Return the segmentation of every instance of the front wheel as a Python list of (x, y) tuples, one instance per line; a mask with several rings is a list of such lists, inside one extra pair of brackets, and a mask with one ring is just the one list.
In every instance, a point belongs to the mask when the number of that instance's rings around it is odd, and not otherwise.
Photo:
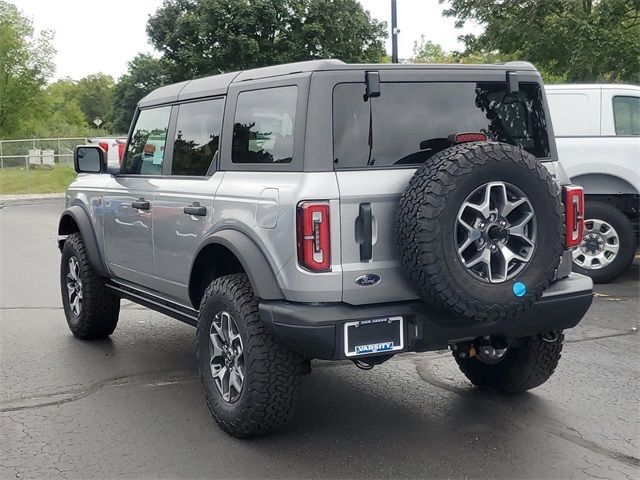
[(564, 337), (561, 331), (521, 339), (514, 346), (500, 345), (490, 348), (490, 354), (482, 354), (480, 349), (473, 355), (454, 349), (454, 357), (461, 371), (473, 384), (479, 388), (497, 393), (509, 395), (521, 393), (541, 385), (550, 378), (558, 364), (561, 354)]
[(82, 237), (78, 232), (67, 236), (62, 251), (60, 274), (60, 281), (63, 307), (68, 325), (73, 335), (81, 339), (100, 339), (108, 337), (115, 330), (118, 320), (121, 300), (107, 289), (103, 278), (96, 273), (89, 259)]
[(619, 210), (613, 206), (602, 202), (587, 202), (585, 209), (585, 223), (583, 241), (573, 252), (573, 270), (577, 272), (591, 277), (595, 283), (607, 283), (619, 276), (632, 263), (636, 249), (636, 242), (632, 225), (628, 218)]
[(248, 278), (243, 274), (233, 274), (216, 279), (207, 288), (200, 306), (197, 336), (198, 363), (205, 397), (213, 417), (226, 432), (237, 437), (248, 437), (266, 434), (282, 429), (293, 416), (298, 384), (297, 373), (302, 362), (302, 358), (276, 342), (274, 338), (266, 332), (259, 316), (257, 299), (254, 295)]

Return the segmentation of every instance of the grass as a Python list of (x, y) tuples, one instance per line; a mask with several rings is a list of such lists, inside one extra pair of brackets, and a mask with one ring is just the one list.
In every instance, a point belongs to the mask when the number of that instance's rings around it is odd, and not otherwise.
[(75, 177), (76, 173), (72, 167), (65, 165), (56, 165), (53, 169), (39, 168), (26, 170), (25, 167), (18, 167), (6, 168), (0, 172), (0, 195), (44, 193), (55, 193), (64, 192), (69, 184)]

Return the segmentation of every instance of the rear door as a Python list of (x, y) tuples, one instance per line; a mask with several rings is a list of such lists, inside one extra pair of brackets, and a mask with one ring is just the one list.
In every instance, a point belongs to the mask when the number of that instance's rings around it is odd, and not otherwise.
[(104, 196), (104, 241), (107, 264), (115, 277), (141, 285), (153, 285), (155, 272), (152, 238), (153, 197), (159, 185), (165, 158), (165, 146), (171, 112), (170, 105), (140, 110), (124, 159), (121, 174), (113, 177), (108, 184)]
[(225, 102), (223, 96), (174, 106), (177, 113), (175, 132), (168, 147), (172, 149), (171, 161), (167, 167), (167, 175), (158, 180), (158, 190), (154, 198), (153, 239), (158, 290), (165, 295), (185, 305), (189, 304), (188, 288), (190, 271), (197, 250), (210, 230), (214, 206), (214, 197), (223, 176), (216, 168), (215, 162), (219, 148)]
[(435, 70), (423, 74), (381, 71), (380, 97), (366, 98), (365, 83), (343, 83), (335, 86), (333, 96), (334, 161), (340, 194), (340, 211), (342, 239), (343, 301), (353, 304), (371, 303), (372, 298), (379, 302), (416, 298), (415, 292), (405, 279), (397, 257), (395, 220), (399, 199), (416, 168), (426, 162), (436, 153), (450, 146), (448, 136), (465, 132), (484, 132), (492, 139), (520, 145), (542, 158), (550, 155), (542, 110), (542, 94), (534, 76), (529, 78), (529, 83), (521, 83), (519, 92), (507, 98), (505, 71), (479, 71), (472, 82), (456, 73)]

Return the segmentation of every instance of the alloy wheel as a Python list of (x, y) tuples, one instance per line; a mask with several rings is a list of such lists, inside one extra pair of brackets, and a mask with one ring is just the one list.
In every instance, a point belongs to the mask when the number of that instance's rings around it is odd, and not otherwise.
[(209, 333), (210, 361), (211, 374), (222, 397), (227, 403), (233, 403), (238, 400), (242, 391), (244, 380), (244, 353), (242, 340), (235, 320), (231, 314), (225, 311), (221, 311), (216, 314), (212, 322)]
[(454, 235), (458, 258), (467, 272), (480, 281), (488, 283), (502, 283), (515, 277), (527, 266), (533, 255), (536, 244), (536, 216), (530, 200), (520, 189), (507, 182), (493, 181), (484, 184), (473, 191), (465, 200), (459, 210), (454, 229)]
[(69, 307), (74, 315), (79, 316), (81, 312), (82, 308), (83, 295), (82, 288), (82, 281), (80, 275), (80, 269), (78, 259), (74, 256), (70, 256), (68, 263), (68, 268), (69, 270), (66, 277), (66, 282), (68, 293)]

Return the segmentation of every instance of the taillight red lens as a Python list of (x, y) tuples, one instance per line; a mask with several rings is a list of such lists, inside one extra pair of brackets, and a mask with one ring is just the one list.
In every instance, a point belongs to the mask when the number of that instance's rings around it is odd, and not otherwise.
[(98, 145), (107, 153), (109, 149), (109, 144), (106, 142), (99, 142)]
[(297, 212), (297, 237), (298, 259), (300, 265), (305, 268), (314, 272), (329, 271), (331, 267), (330, 258), (330, 221), (329, 216), (330, 210), (328, 202), (303, 202), (298, 205)]
[(118, 158), (121, 163), (123, 156), (125, 148), (125, 144), (123, 143), (119, 143), (118, 146)]
[(487, 135), (483, 133), (477, 132), (471, 132), (469, 133), (459, 133), (454, 136), (454, 143), (458, 144), (459, 143), (463, 143), (481, 141), (487, 141), (488, 139)]
[(570, 248), (578, 246), (582, 242), (584, 225), (584, 211), (585, 213), (583, 188), (578, 186), (564, 186), (565, 224), (565, 247)]

